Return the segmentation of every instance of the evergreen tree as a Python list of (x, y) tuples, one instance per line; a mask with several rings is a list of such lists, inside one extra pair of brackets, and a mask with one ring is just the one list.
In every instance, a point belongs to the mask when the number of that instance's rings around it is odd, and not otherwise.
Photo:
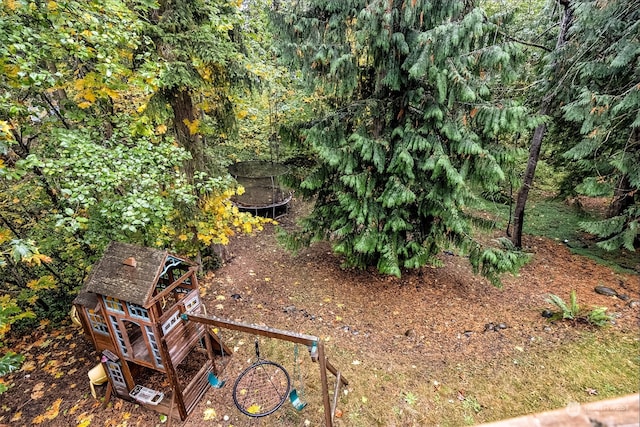
[(584, 229), (604, 239), (599, 246), (611, 250), (623, 247), (631, 251), (638, 247), (640, 229), (640, 0), (615, 0), (606, 2), (586, 0), (572, 2), (575, 20), (569, 35), (570, 41), (562, 54), (568, 64), (565, 95), (570, 101), (563, 107), (564, 119), (579, 124), (582, 139), (565, 153), (565, 157), (574, 162), (587, 175), (577, 189), (580, 193), (590, 196), (613, 196), (607, 220), (582, 224)]
[(453, 246), (468, 254), (473, 267), (498, 285), (500, 273), (517, 269), (524, 259), (515, 252), (481, 245), (472, 235), (474, 220), (468, 208), (474, 189), (494, 188), (505, 176), (500, 163), (512, 155), (496, 143), (501, 136), (514, 133), (533, 126), (525, 108), (507, 99), (496, 100), (492, 96), (492, 88), (509, 84), (516, 76), (516, 64), (521, 55), (520, 47), (514, 42), (502, 39), (497, 23), (467, 1), (413, 1), (314, 0), (279, 4), (274, 14), (282, 35), (282, 54), (302, 70), (302, 76), (328, 104), (327, 113), (310, 124), (305, 141), (317, 152), (318, 166), (301, 184), (301, 193), (315, 201), (313, 212), (302, 221), (300, 230), (286, 237), (292, 250), (319, 240), (331, 240), (335, 252), (344, 255), (345, 265), (362, 267), (374, 265), (383, 273), (400, 276), (402, 269), (438, 263), (436, 256), (444, 247)]
[(142, 39), (134, 58), (134, 68), (153, 82), (153, 96), (148, 106), (148, 114), (161, 123), (167, 116), (171, 118), (174, 133), (180, 145), (189, 151), (192, 158), (185, 166), (185, 171), (191, 179), (199, 172), (210, 170), (205, 137), (208, 133), (213, 139), (220, 134), (227, 135), (232, 128), (234, 121), (233, 106), (231, 102), (231, 88), (240, 82), (245, 73), (245, 58), (242, 53), (240, 26), (242, 22), (239, 6), (242, 2), (223, 0), (162, 0), (157, 3), (135, 2), (130, 5), (146, 24), (143, 28)]

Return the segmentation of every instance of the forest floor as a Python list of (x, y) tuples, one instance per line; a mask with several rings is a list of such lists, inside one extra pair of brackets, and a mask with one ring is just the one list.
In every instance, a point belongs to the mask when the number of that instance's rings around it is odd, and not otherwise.
[[(640, 279), (637, 273), (622, 274), (572, 253), (563, 242), (526, 235), (524, 242), (533, 259), (515, 276), (504, 276), (502, 289), (494, 288), (484, 279), (473, 274), (466, 258), (446, 252), (441, 255), (442, 267), (427, 267), (398, 278), (381, 276), (374, 271), (343, 269), (327, 244), (317, 244), (293, 257), (276, 242), (274, 226), (270, 225), (261, 233), (234, 237), (227, 250), (228, 259), (224, 266), (200, 280), (208, 314), (228, 319), (313, 335), (323, 339), (328, 358), (350, 383), (340, 390), (335, 425), (344, 426), (462, 425), (495, 420), (567, 404), (638, 392), (638, 330), (640, 323)], [(262, 419), (247, 418), (235, 408), (231, 395), (233, 381), (254, 359), (254, 336), (222, 329), (219, 336), (235, 351), (222, 375), (227, 381), (225, 388), (210, 389), (187, 420), (162, 421), (156, 412), (113, 398), (105, 410), (90, 394), (87, 371), (98, 362), (98, 356), (77, 328), (71, 325), (53, 330), (44, 324), (32, 334), (9, 343), (12, 350), (27, 356), (21, 370), (1, 378), (11, 389), (0, 396), (0, 425), (103, 426), (151, 426), (155, 425), (218, 426), (278, 425), (319, 426), (323, 421), (318, 364), (311, 362), (305, 347), (296, 350), (292, 344), (260, 337), (261, 357), (283, 364), (308, 405), (301, 413), (287, 403), (275, 413)], [(549, 322), (540, 312), (553, 308), (546, 300), (551, 292), (567, 300), (574, 289), (581, 307), (606, 306), (614, 321), (603, 329), (581, 323)], [(553, 364), (572, 365), (564, 362), (568, 358), (582, 359), (584, 352), (596, 352), (602, 367), (581, 377), (573, 371), (551, 372)], [(280, 226), (291, 228), (302, 205), (295, 202), (291, 213), (280, 219)], [(600, 284), (615, 289), (622, 298), (598, 294), (593, 289)], [(602, 385), (597, 378), (601, 371), (613, 370)], [(104, 396), (105, 387), (97, 387), (98, 397)], [(329, 375), (329, 388), (333, 392), (334, 377)], [(624, 347), (609, 346), (613, 343), (629, 343)], [(621, 377), (617, 385), (609, 377)], [(543, 381), (542, 388), (531, 385)], [(610, 358), (616, 366), (606, 365)]]

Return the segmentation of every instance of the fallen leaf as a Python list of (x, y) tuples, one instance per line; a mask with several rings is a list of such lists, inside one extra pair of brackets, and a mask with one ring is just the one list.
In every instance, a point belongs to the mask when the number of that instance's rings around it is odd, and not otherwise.
[(225, 309), (224, 308), (224, 306), (222, 304), (218, 304), (214, 307), (219, 310)]
[(37, 400), (43, 397), (44, 393), (43, 389), (45, 385), (42, 381), (34, 386), (32, 390), (31, 397), (33, 400)]
[(46, 421), (50, 421), (54, 419), (58, 416), (61, 403), (63, 399), (59, 398), (49, 408), (45, 413), (46, 414), (39, 415), (33, 419), (33, 424), (40, 424)]
[(361, 400), (363, 404), (366, 404), (368, 402), (368, 398), (364, 396), (362, 396)]
[(596, 389), (590, 388), (586, 388), (585, 390), (588, 394), (593, 396), (598, 395), (598, 391)]
[(247, 408), (247, 412), (248, 412), (252, 414), (256, 414), (260, 412), (261, 408), (261, 406), (256, 404), (254, 404)]
[(90, 425), (93, 417), (95, 415), (91, 414), (83, 413), (77, 417), (77, 421), (78, 421), (77, 427), (86, 427)]
[(216, 418), (216, 413), (215, 409), (211, 408), (208, 408), (204, 410), (203, 420), (207, 421), (212, 420)]
[(31, 360), (24, 362), (21, 368), (21, 371), (28, 372), (33, 371), (37, 368), (36, 367), (35, 363)]
[(341, 418), (343, 416), (343, 412), (340, 408), (336, 409), (335, 413), (335, 417), (337, 418)]
[(218, 295), (217, 297), (216, 295), (216, 300), (222, 301), (226, 299), (227, 298), (223, 295)]
[(265, 276), (264, 281), (267, 282), (271, 281), (271, 279), (267, 277), (266, 278)]
[(12, 422), (16, 422), (20, 420), (22, 416), (22, 411), (19, 411), (15, 413), (10, 420)]

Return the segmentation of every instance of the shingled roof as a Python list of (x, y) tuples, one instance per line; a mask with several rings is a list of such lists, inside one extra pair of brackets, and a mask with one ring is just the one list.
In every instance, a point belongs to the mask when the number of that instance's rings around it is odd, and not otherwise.
[[(81, 303), (85, 298), (81, 297), (85, 293), (90, 293), (112, 297), (146, 307), (152, 296), (158, 278), (164, 267), (166, 258), (169, 254), (167, 251), (118, 242), (111, 242), (100, 261), (95, 264), (89, 277), (76, 302)], [(183, 261), (188, 265), (195, 265), (190, 261), (184, 258), (171, 255)]]

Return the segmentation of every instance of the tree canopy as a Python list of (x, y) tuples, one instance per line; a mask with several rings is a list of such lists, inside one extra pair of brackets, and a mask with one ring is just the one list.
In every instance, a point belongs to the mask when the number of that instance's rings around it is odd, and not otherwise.
[(307, 143), (319, 157), (318, 166), (302, 183), (302, 194), (315, 200), (313, 212), (302, 222), (302, 229), (287, 238), (290, 247), (295, 248), (320, 240), (331, 240), (335, 251), (345, 256), (345, 264), (360, 267), (375, 265), (383, 273), (401, 275), (401, 268), (416, 268), (436, 261), (436, 255), (445, 247), (453, 245), (469, 255), (474, 268), (496, 282), (500, 273), (515, 270), (523, 260), (517, 253), (483, 245), (472, 234), (473, 217), (467, 208), (475, 190), (492, 188), (506, 177), (500, 164), (509, 160), (510, 152), (496, 143), (499, 139), (531, 127), (535, 122), (524, 107), (514, 100), (495, 98), (493, 89), (513, 83), (522, 53), (519, 45), (502, 37), (497, 23), (480, 9), (470, 7), (467, 2), (435, 3), (431, 2), (299, 1), (281, 5), (276, 15), (283, 38), (280, 43), (291, 64), (299, 66), (309, 86), (326, 99), (327, 111), (311, 123), (305, 135)]

